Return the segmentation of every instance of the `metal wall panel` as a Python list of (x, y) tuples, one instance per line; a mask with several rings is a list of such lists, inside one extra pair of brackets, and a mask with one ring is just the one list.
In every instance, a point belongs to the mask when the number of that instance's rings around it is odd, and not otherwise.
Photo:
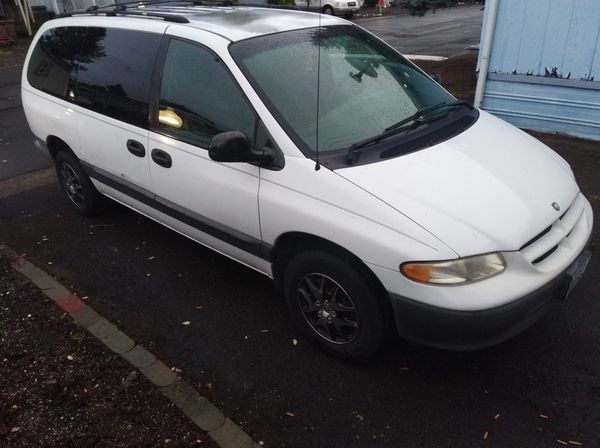
[(600, 0), (499, 0), (498, 10), (488, 73), (489, 78), (484, 93), (483, 108), (521, 127), (549, 132), (558, 132), (600, 140)]

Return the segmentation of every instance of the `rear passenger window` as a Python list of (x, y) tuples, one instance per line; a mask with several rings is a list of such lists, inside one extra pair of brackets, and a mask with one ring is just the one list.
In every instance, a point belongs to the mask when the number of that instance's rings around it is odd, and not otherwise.
[(80, 51), (85, 33), (86, 27), (61, 27), (46, 31), (37, 42), (32, 53), (27, 70), (27, 79), (32, 86), (47, 93), (63, 98), (69, 96), (74, 98), (74, 92), (76, 69), (76, 60)]
[(161, 39), (161, 34), (110, 28), (89, 27), (82, 47), (77, 79), (77, 104), (116, 119), (148, 129), (148, 122), (150, 87), (155, 58)]
[(161, 129), (189, 143), (201, 146), (207, 146), (214, 135), (231, 130), (239, 130), (244, 132), (252, 142), (254, 137), (255, 116), (234, 81), (215, 55), (207, 50), (194, 44), (175, 39), (170, 42), (164, 65), (160, 94), (160, 102), (158, 124)]

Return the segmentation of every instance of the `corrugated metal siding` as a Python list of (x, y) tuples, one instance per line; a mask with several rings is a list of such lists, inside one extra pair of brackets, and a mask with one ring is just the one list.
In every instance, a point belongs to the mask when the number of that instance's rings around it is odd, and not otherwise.
[(600, 140), (600, 0), (499, 0), (498, 11), (489, 68), (490, 79), (486, 85), (483, 104), (484, 108), (521, 127), (551, 132), (558, 132)]

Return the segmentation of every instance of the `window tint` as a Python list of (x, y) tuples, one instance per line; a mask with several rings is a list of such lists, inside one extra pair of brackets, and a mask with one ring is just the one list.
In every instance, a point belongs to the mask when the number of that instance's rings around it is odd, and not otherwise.
[(82, 106), (122, 121), (142, 127), (147, 128), (151, 78), (155, 59), (161, 39), (159, 34), (119, 29), (91, 27), (87, 31), (79, 59), (77, 83), (77, 102)]
[(27, 70), (28, 81), (32, 86), (45, 92), (59, 97), (74, 96), (74, 92), (76, 65), (76, 59), (81, 47), (86, 27), (61, 27), (46, 31), (37, 42), (32, 53)]
[(254, 115), (238, 88), (214, 54), (196, 45), (178, 40), (172, 40), (169, 45), (163, 73), (160, 94), (160, 104), (158, 121), (159, 127), (193, 144), (206, 146), (214, 135), (225, 131), (238, 130), (244, 131), (251, 141), (253, 140), (255, 119)]

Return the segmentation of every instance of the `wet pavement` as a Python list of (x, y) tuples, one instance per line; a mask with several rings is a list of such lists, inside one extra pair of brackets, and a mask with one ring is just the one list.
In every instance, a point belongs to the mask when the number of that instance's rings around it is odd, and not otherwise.
[(479, 45), (483, 12), (480, 5), (470, 5), (451, 8), (439, 9), (434, 13), (429, 11), (424, 17), (404, 15), (392, 15), (375, 18), (354, 20), (356, 23), (377, 35), (404, 54), (421, 55), (452, 56), (468, 51), (468, 47)]
[(111, 205), (101, 219), (83, 219), (73, 212), (55, 183), (0, 199), (0, 238), (58, 277), (131, 336), (183, 371), (182, 375), (219, 406), (257, 440), (264, 440), (268, 446), (317, 447), (347, 447), (516, 446), (557, 447), (557, 440), (572, 440), (590, 446), (600, 445), (600, 287), (600, 255), (596, 250), (586, 275), (569, 300), (527, 332), (506, 343), (484, 351), (463, 353), (434, 350), (394, 340), (369, 364), (348, 364), (326, 356), (300, 338), (268, 279), (173, 232), (117, 204)]

